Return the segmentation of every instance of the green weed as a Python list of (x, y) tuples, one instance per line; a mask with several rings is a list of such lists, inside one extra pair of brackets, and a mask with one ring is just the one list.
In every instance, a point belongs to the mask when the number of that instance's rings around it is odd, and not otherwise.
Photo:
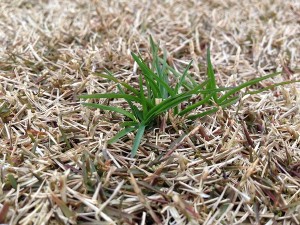
[[(151, 69), (140, 55), (132, 54), (133, 58), (140, 68), (141, 72), (138, 78), (138, 87), (135, 87), (116, 78), (108, 70), (106, 74), (95, 73), (96, 75), (109, 80), (117, 84), (118, 93), (107, 93), (99, 94), (81, 95), (80, 98), (87, 99), (122, 99), (126, 100), (131, 110), (127, 110), (118, 107), (94, 103), (82, 103), (86, 106), (114, 112), (124, 115), (126, 120), (120, 125), (123, 129), (107, 142), (112, 144), (130, 132), (136, 131), (136, 133), (131, 152), (131, 157), (135, 156), (143, 136), (146, 129), (154, 125), (158, 117), (164, 114), (170, 110), (173, 110), (173, 114), (178, 116), (185, 117), (192, 120), (216, 112), (220, 107), (225, 108), (237, 102), (239, 98), (236, 94), (242, 89), (266, 79), (273, 77), (280, 73), (275, 73), (251, 80), (236, 87), (224, 88), (217, 87), (214, 71), (210, 58), (210, 49), (207, 50), (207, 80), (201, 83), (195, 81), (188, 72), (191, 66), (192, 62), (189, 63), (182, 74), (178, 72), (167, 63), (167, 57), (165, 52), (163, 57), (159, 57), (158, 51), (158, 47), (150, 36), (152, 56)], [(199, 107), (205, 108), (207, 106), (208, 110), (198, 114), (192, 114), (193, 110)], [(190, 103), (190, 99), (196, 95), (200, 100), (195, 103)], [(176, 79), (176, 84), (170, 84), (171, 78)], [(181, 108), (181, 103), (187, 103), (187, 107)]]

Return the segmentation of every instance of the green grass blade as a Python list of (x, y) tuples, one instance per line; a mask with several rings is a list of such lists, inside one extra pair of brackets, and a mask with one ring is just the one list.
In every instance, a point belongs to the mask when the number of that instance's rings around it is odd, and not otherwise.
[(143, 112), (142, 114), (141, 110), (138, 109), (137, 106), (136, 107), (133, 103), (131, 106), (132, 111), (133, 111), (136, 118), (138, 118), (139, 121), (142, 121), (143, 119)]
[[(167, 73), (167, 54), (165, 50), (164, 51), (163, 58), (162, 67), (162, 71), (166, 73)], [(159, 61), (159, 57), (157, 57), (158, 62)]]
[[(217, 89), (215, 77), (214, 71), (211, 61), (210, 54), (210, 50), (208, 46), (207, 51), (207, 73), (209, 80), (208, 84), (207, 85), (207, 89)], [(213, 98), (216, 103), (218, 99), (217, 98), (217, 93), (213, 93), (212, 98), (213, 96)]]
[(152, 91), (153, 89), (151, 87), (150, 83), (146, 80), (145, 79), (145, 84), (147, 92), (147, 97), (148, 101), (150, 100), (152, 105), (155, 105), (155, 98), (159, 98), (160, 96), (160, 94), (154, 91)]
[[(168, 71), (166, 69), (167, 59), (167, 55), (165, 50), (164, 52), (164, 58), (163, 58), (164, 60), (162, 64), (162, 70), (161, 68), (162, 74), (162, 78), (165, 83), (167, 83), (168, 86), (170, 86), (169, 81), (168, 75)], [(166, 99), (168, 96), (168, 94), (166, 90), (164, 89), (163, 95), (163, 99)], [(159, 62), (159, 58), (157, 55), (157, 62)]]
[(124, 127), (131, 127), (139, 125), (136, 123), (138, 122), (132, 121), (126, 121), (120, 124), (122, 125), (119, 126)]
[(180, 78), (180, 79), (175, 88), (175, 93), (178, 94), (180, 88), (183, 84), (185, 80), (187, 73), (188, 75), (188, 70), (189, 70), (191, 66), (193, 61), (191, 61), (185, 69), (184, 73), (183, 74)]
[(198, 86), (202, 88), (200, 89), (202, 89), (208, 84), (209, 80), (206, 80), (204, 81), (200, 84), (195, 85), (192, 89)]
[(158, 50), (157, 46), (154, 42), (152, 36), (150, 36), (150, 43), (151, 51), (153, 59), (152, 64), (152, 69), (156, 68), (157, 71), (160, 75), (160, 70), (159, 66), (157, 69), (157, 54)]
[(119, 132), (112, 138), (108, 141), (108, 144), (112, 144), (119, 140), (121, 138), (128, 134), (128, 133), (133, 131), (137, 129), (137, 127), (128, 127), (124, 129)]
[(300, 80), (292, 80), (290, 81), (286, 81), (278, 83), (272, 84), (274, 85), (270, 85), (267, 87), (263, 88), (256, 91), (250, 91), (245, 94), (247, 94), (254, 95), (252, 94), (257, 94), (270, 89), (280, 86), (294, 83), (299, 82), (300, 82)]
[[(193, 120), (197, 118), (200, 118), (205, 116), (208, 115), (212, 114), (218, 111), (219, 109), (219, 107), (215, 107), (211, 109), (201, 113), (188, 116), (187, 118)], [(228, 107), (237, 102), (239, 98), (236, 96), (234, 97), (229, 100), (225, 102), (223, 103), (225, 104), (220, 105), (221, 109), (222, 107), (223, 109)]]
[(145, 118), (145, 122), (143, 123), (147, 124), (152, 121), (155, 117), (164, 112), (170, 109), (175, 107), (179, 104), (190, 98), (193, 95), (184, 93), (178, 96), (169, 98), (163, 101), (159, 104), (152, 108), (148, 113)]
[[(200, 105), (209, 104), (210, 102), (210, 100), (214, 93), (215, 93), (226, 90), (231, 90), (232, 88), (233, 87), (229, 87), (227, 88), (219, 88), (211, 90), (199, 90), (195, 89), (196, 92), (203, 94), (205, 94), (205, 95), (204, 99), (194, 104), (189, 106), (183, 110), (178, 113), (178, 115), (182, 116), (188, 113), (192, 110), (200, 106)], [(201, 87), (202, 89), (202, 86), (198, 86)]]
[(131, 157), (133, 158), (136, 154), (141, 141), (144, 133), (145, 129), (146, 126), (143, 124), (141, 124), (138, 129), (135, 137), (131, 153)]
[(235, 96), (231, 98), (224, 101), (220, 104), (218, 105), (221, 106), (223, 108), (225, 108), (235, 103), (239, 100), (239, 96)]
[(235, 88), (236, 87), (221, 87), (214, 89), (207, 89), (203, 90), (202, 87), (203, 86), (198, 85), (200, 86), (196, 86), (195, 88), (188, 92), (184, 92), (186, 93), (199, 94), (210, 94), (217, 93), (222, 91), (231, 90)]
[[(175, 94), (171, 87), (160, 77), (155, 74), (145, 63), (142, 59), (143, 58), (139, 57), (133, 53), (132, 52), (132, 56), (139, 66), (143, 73), (145, 77), (151, 86), (154, 92), (160, 93), (160, 96), (158, 97), (162, 98), (163, 97), (162, 94), (159, 89), (159, 86), (163, 86), (171, 96), (174, 96)], [(154, 80), (157, 82), (156, 84), (154, 81)]]
[(210, 94), (217, 93), (222, 91), (231, 90), (236, 87), (221, 87), (219, 88), (213, 89), (199, 90), (198, 92), (201, 94)]
[(103, 74), (95, 72), (94, 74), (103, 78), (105, 78), (118, 84), (122, 85), (122, 86), (136, 95), (139, 95), (139, 93), (136, 89), (132, 87), (128, 84), (125, 82), (123, 82), (119, 80), (110, 74)]
[(88, 99), (102, 99), (100, 98), (117, 99), (115, 98), (119, 99), (124, 98), (122, 99), (138, 102), (136, 103), (141, 103), (141, 102), (140, 98), (136, 97), (132, 95), (121, 93), (106, 93), (102, 94), (96, 94), (80, 95), (79, 98)]
[(255, 84), (266, 79), (276, 76), (280, 74), (281, 74), (281, 72), (277, 72), (275, 73), (270, 74), (259, 78), (253, 79), (240, 85), (237, 87), (232, 89), (227, 92), (217, 100), (217, 103), (220, 104), (227, 99), (227, 98), (236, 93), (242, 89)]
[[(165, 83), (166, 83), (169, 88), (168, 79), (168, 75), (165, 70), (165, 66), (166, 62), (165, 61), (163, 62), (164, 66), (163, 66), (159, 60), (158, 51), (158, 47), (154, 42), (151, 36), (150, 37), (150, 43), (152, 51), (152, 56), (153, 60), (152, 65), (153, 69), (155, 68), (157, 74), (160, 79), (161, 80)], [(167, 90), (165, 86), (159, 81), (157, 82), (161, 95), (162, 99), (166, 99), (168, 96), (168, 91), (170, 94), (170, 90)], [(164, 59), (166, 59), (165, 56), (164, 54)]]
[(143, 118), (145, 118), (145, 117), (148, 112), (148, 108), (147, 101), (144, 94), (143, 83), (142, 78), (143, 77), (139, 76), (139, 84), (140, 92), (140, 96), (142, 107), (143, 114)]
[(104, 105), (100, 104), (92, 103), (82, 103), (82, 105), (86, 106), (100, 109), (105, 110), (116, 112), (121, 114), (133, 120), (133, 121), (137, 121), (134, 115), (120, 108), (109, 106)]
[[(188, 74), (186, 75), (190, 82), (184, 81), (182, 86), (186, 88), (188, 90), (189, 90), (198, 85), (198, 83)], [(166, 68), (173, 73), (173, 75), (177, 77), (178, 78), (180, 78), (182, 75), (172, 67), (166, 63)], [(161, 63), (165, 62), (164, 61), (164, 59), (160, 58), (158, 58)]]
[(152, 65), (153, 68), (152, 69), (156, 68), (157, 73), (161, 78), (162, 76), (162, 72), (158, 59), (158, 48), (156, 44), (154, 42), (151, 36), (150, 37), (150, 45), (151, 47), (153, 60)]
[(178, 113), (179, 116), (182, 116), (188, 113), (192, 110), (202, 105), (207, 104), (210, 100), (212, 96), (212, 94), (208, 95), (203, 99), (200, 101), (198, 101), (198, 102), (187, 107), (183, 110)]
[(194, 120), (198, 118), (204, 117), (204, 116), (212, 114), (218, 111), (218, 107), (215, 107), (211, 109), (201, 113), (188, 116), (187, 118), (193, 120)]
[(12, 187), (16, 190), (17, 190), (18, 186), (17, 188), (18, 184), (17, 179), (11, 174), (9, 174), (7, 175), (8, 181)]
[[(147, 88), (148, 96), (149, 99), (161, 98), (162, 96), (161, 94), (158, 86), (154, 79), (152, 78), (153, 74), (152, 74), (153, 72), (141, 61), (142, 59), (137, 56), (133, 53), (132, 52), (132, 56), (134, 59), (138, 64), (142, 71), (142, 73), (145, 79), (145, 84)], [(142, 69), (143, 68), (145, 69)]]
[[(138, 118), (138, 119), (140, 122), (143, 118), (143, 116), (139, 109), (134, 105), (130, 99), (125, 99), (129, 105), (135, 117)], [(117, 86), (121, 94), (124, 94), (124, 91), (120, 85), (118, 83), (118, 86)]]

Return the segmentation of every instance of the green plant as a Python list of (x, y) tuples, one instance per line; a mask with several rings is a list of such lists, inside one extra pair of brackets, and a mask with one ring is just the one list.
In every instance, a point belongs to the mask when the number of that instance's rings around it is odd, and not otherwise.
[[(133, 158), (136, 154), (145, 130), (155, 124), (159, 116), (172, 109), (174, 114), (180, 116), (184, 116), (189, 119), (193, 119), (207, 115), (216, 112), (220, 107), (225, 108), (235, 103), (239, 97), (234, 95), (242, 89), (266, 79), (277, 75), (280, 73), (275, 73), (251, 80), (236, 87), (226, 88), (218, 88), (216, 84), (215, 76), (210, 58), (210, 52), (208, 48), (207, 53), (207, 71), (208, 79), (200, 84), (193, 79), (188, 72), (192, 62), (189, 63), (182, 74), (178, 72), (167, 63), (167, 57), (165, 52), (162, 58), (158, 55), (158, 47), (150, 36), (150, 41), (152, 53), (152, 64), (151, 69), (140, 55), (132, 54), (133, 58), (140, 68), (141, 72), (138, 78), (138, 87), (134, 87), (114, 77), (108, 70), (106, 74), (95, 73), (96, 75), (109, 80), (117, 84), (118, 93), (110, 93), (83, 95), (79, 98), (88, 99), (125, 99), (130, 107), (130, 112), (118, 107), (94, 103), (82, 103), (86, 106), (119, 113), (125, 116), (125, 121), (120, 125), (123, 129), (107, 142), (112, 144), (130, 132), (136, 131), (136, 135), (132, 147), (131, 155)], [(201, 106), (208, 106), (209, 109), (199, 114), (191, 114), (192, 111)], [(188, 101), (196, 94), (200, 100), (193, 104)], [(170, 83), (170, 77), (174, 78), (178, 81), (174, 85)], [(181, 110), (181, 103), (187, 102), (188, 106)]]

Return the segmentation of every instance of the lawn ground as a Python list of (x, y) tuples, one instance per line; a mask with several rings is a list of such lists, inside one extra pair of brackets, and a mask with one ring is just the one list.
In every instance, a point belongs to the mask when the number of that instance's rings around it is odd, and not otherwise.
[[(135, 158), (129, 158), (134, 134), (130, 134), (116, 143), (109, 146), (106, 141), (119, 131), (123, 117), (117, 114), (83, 107), (78, 96), (82, 94), (103, 93), (117, 91), (116, 87), (105, 79), (97, 77), (93, 73), (109, 70), (117, 77), (132, 85), (138, 85), (137, 76), (140, 72), (129, 53), (140, 53), (146, 60), (150, 60), (149, 35), (168, 53), (168, 62), (180, 72), (192, 60), (191, 75), (200, 82), (206, 79), (206, 51), (209, 46), (218, 85), (226, 88), (277, 71), (282, 71), (281, 75), (264, 81), (250, 89), (257, 90), (275, 83), (300, 79), (300, 2), (295, 0), (236, 1), (208, 0), (204, 1), (190, 0), (185, 1), (131, 0), (112, 1), (80, 0), (1, 0), (0, 8), (0, 224), (145, 224), (258, 224), (300, 224), (300, 117), (299, 112), (300, 92), (298, 83), (276, 87), (251, 96), (240, 93), (240, 99), (235, 105), (211, 115), (191, 122), (174, 118), (164, 129), (151, 129), (146, 132)], [(126, 108), (125, 100), (119, 99), (105, 103)]]

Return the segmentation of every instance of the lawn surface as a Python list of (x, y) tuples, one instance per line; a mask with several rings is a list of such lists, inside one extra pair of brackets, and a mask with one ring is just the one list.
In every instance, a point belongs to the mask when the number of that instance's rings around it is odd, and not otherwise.
[[(117, 91), (115, 84), (92, 73), (108, 70), (117, 78), (137, 87), (139, 71), (131, 56), (131, 52), (140, 53), (147, 62), (151, 60), (149, 35), (168, 53), (167, 62), (181, 73), (192, 59), (190, 74), (199, 82), (206, 79), (206, 51), (209, 46), (217, 80), (219, 87), (230, 87), (273, 72), (282, 71), (281, 75), (264, 81), (248, 90), (265, 88), (274, 83), (300, 79), (300, 2), (295, 0), (237, 1), (214, 0), (210, 1), (158, 1), (124, 0), (120, 1), (72, 0), (1, 0), (0, 8), (0, 224), (159, 224), (300, 224), (300, 116), (299, 112), (300, 92), (298, 83), (273, 88), (252, 96), (240, 94), (240, 99), (236, 104), (209, 116), (191, 121), (179, 118), (166, 117), (167, 124), (146, 131), (135, 158), (129, 158), (135, 133), (131, 133), (114, 144), (107, 144), (107, 140), (117, 133), (124, 118), (120, 114), (83, 107), (78, 96), (83, 94), (104, 93)], [(126, 109), (128, 105), (123, 99), (101, 102)]]

